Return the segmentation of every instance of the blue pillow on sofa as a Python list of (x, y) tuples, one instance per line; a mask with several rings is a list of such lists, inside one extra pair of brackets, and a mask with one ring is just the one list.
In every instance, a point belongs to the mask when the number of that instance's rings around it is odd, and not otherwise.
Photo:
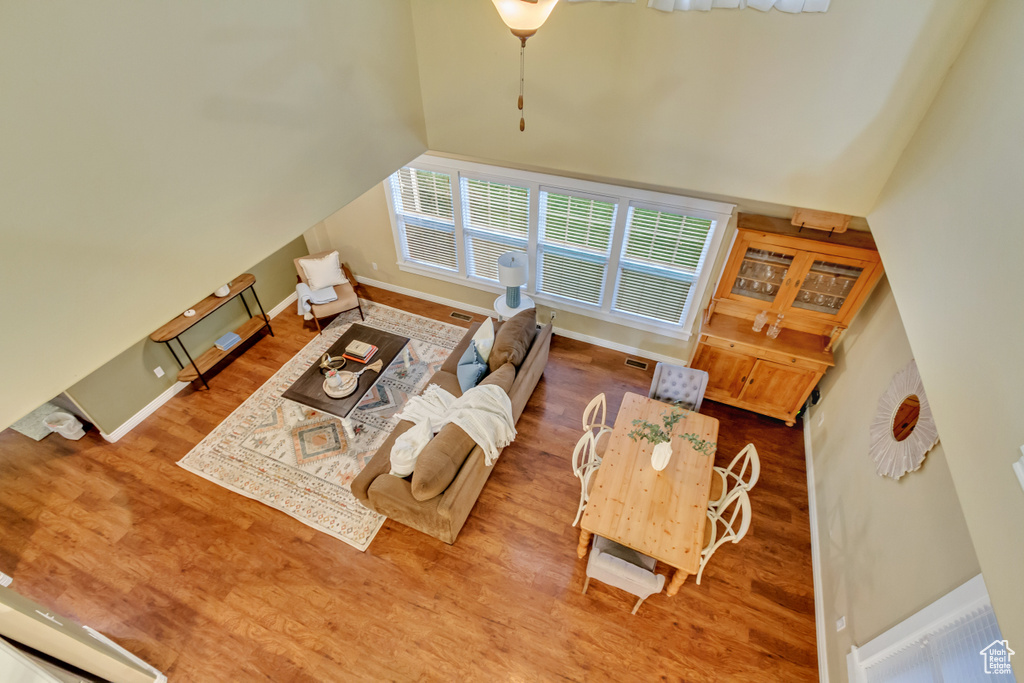
[(457, 377), (461, 390), (464, 392), (478, 384), (488, 372), (488, 365), (482, 358), (477, 350), (475, 340), (469, 344), (465, 352), (458, 362), (457, 367)]

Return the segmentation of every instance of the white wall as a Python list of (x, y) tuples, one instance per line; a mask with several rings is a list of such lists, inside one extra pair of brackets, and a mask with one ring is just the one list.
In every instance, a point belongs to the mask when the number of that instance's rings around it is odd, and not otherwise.
[(159, 3), (106, 0), (63, 2), (5, 2), (0, 13), (0, 252), (0, 377), (0, 428), (82, 378), (227, 281), (287, 243), (426, 149), (409, 0), (302, 0), (284, 3), (267, 0), (187, 0)]
[(492, 162), (531, 165), (571, 175), (592, 175), (670, 188), (697, 196), (722, 195), (865, 216), (937, 89), (986, 0), (836, 1), (825, 14), (722, 10), (665, 14), (648, 8), (645, 0), (634, 3), (560, 3), (526, 50), (526, 133), (518, 130), (519, 46), (488, 1), (412, 0), (429, 149)]
[(1014, 0), (991, 1), (869, 217), (939, 427), (955, 486), (1003, 635), (1019, 649), (1024, 640), (1024, 591), (1020, 590), (1024, 554), (1024, 493), (1010, 469), (1024, 440), (1022, 412), (1024, 313), (1020, 299), (1024, 288), (1024, 230), (1021, 225), (1024, 204), (1024, 3)]
[[(979, 573), (979, 566), (953, 484), (942, 442), (932, 449), (920, 469), (897, 480), (877, 476), (869, 451), (869, 426), (874, 418), (879, 397), (885, 392), (893, 375), (914, 357), (888, 282), (883, 278), (836, 348), (836, 365), (821, 382), (822, 401), (809, 412), (821, 565), (825, 641), (830, 682), (846, 681), (846, 656), (852, 645), (862, 645)], [(839, 617), (846, 617), (846, 630), (837, 633), (834, 626)]]

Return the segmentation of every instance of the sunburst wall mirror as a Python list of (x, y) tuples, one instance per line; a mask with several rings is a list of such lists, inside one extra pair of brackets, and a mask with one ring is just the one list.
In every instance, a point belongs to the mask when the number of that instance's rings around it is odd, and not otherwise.
[(909, 364), (895, 374), (886, 390), (879, 399), (876, 415), (870, 427), (870, 453), (876, 465), (876, 474), (898, 479), (907, 473), (920, 469), (927, 453), (938, 443), (938, 434), (916, 362), (912, 360)]

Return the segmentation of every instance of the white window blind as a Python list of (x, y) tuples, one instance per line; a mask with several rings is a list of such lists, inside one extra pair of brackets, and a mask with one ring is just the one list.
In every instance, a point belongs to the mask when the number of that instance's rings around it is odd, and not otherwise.
[(899, 651), (880, 661), (865, 668), (865, 680), (869, 683), (962, 683), (992, 681), (1012, 681), (1014, 676), (986, 674), (981, 650), (1002, 637), (990, 604), (929, 635), (906, 645)]
[(538, 250), (538, 270), (537, 291), (592, 305), (602, 304), (607, 267), (617, 208), (614, 202), (574, 195), (555, 190), (542, 188), (540, 198), (540, 236)]
[(385, 187), (391, 205), (398, 264), (400, 269), (499, 294), (497, 258), (508, 251), (525, 252), (529, 258), (528, 279), (524, 292), (539, 304), (660, 334), (688, 339), (697, 315), (696, 307), (711, 278), (705, 265), (720, 246), (722, 230), (732, 216), (733, 205), (551, 175), (424, 155), (391, 176)]
[(691, 301), (692, 286), (702, 269), (714, 221), (651, 208), (640, 207), (631, 205), (628, 212), (627, 231), (619, 263), (619, 274), (614, 305), (616, 310), (670, 323), (679, 323), (685, 316)]
[(1015, 680), (1013, 673), (986, 672), (987, 668), (997, 666), (983, 654), (992, 645), (996, 651), (1006, 647), (993, 611), (982, 577), (979, 575), (863, 646), (852, 650), (848, 657), (848, 675), (851, 683), (964, 683), (977, 682), (994, 683)]
[(511, 250), (526, 251), (529, 233), (529, 189), (523, 186), (467, 177), (461, 177), (461, 187), (463, 225), (466, 242), (467, 272), (471, 276), (497, 282), (497, 260), (500, 255)]
[(399, 229), (404, 237), (404, 255), (408, 260), (453, 271), (458, 269), (457, 251), (454, 230), (454, 217), (450, 174), (406, 167), (393, 174), (390, 179), (394, 209)]

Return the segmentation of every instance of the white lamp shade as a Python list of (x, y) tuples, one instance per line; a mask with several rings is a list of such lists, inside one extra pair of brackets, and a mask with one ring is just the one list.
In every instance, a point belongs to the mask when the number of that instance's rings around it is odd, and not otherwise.
[(513, 32), (517, 31), (533, 33), (542, 26), (559, 0), (492, 0), (499, 14), (504, 22)]
[(498, 259), (498, 278), (500, 283), (506, 287), (518, 287), (527, 283), (528, 277), (528, 259), (525, 253), (512, 251), (502, 254)]

